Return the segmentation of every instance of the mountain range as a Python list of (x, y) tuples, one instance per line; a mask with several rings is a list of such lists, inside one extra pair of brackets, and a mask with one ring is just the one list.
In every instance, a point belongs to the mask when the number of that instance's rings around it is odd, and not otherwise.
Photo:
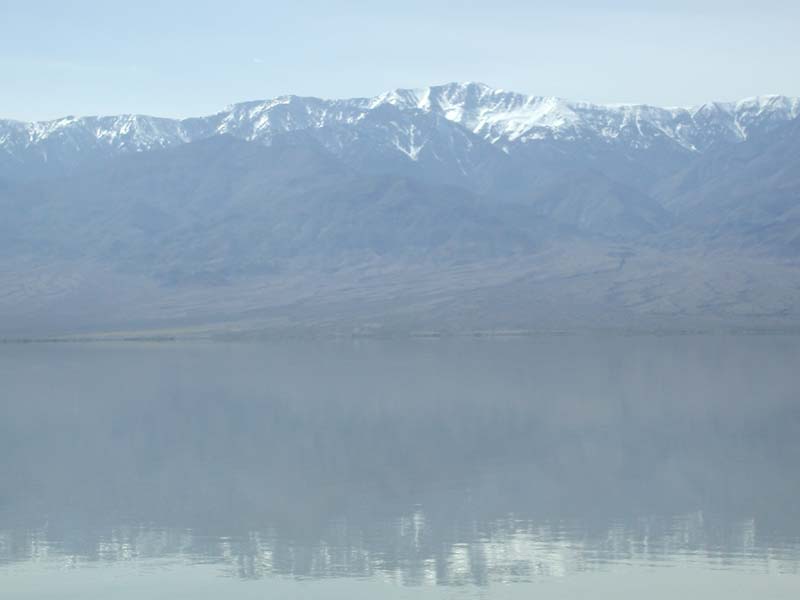
[(383, 333), (602, 329), (787, 328), (796, 325), (800, 310), (800, 99), (775, 95), (678, 109), (626, 104), (607, 106), (513, 93), (476, 83), (454, 83), (417, 90), (400, 89), (371, 98), (332, 100), (292, 96), (236, 104), (213, 116), (177, 120), (144, 116), (70, 117), (35, 124), (0, 119), (0, 336), (11, 337), (143, 330), (246, 335), (273, 332)]

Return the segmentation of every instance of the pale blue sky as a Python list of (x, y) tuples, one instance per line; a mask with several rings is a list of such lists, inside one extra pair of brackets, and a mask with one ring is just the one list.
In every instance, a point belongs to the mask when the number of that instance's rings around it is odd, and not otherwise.
[(190, 116), (216, 112), (230, 103), (291, 93), (329, 97), (369, 96), (388, 89), (469, 80), (538, 95), (556, 95), (578, 100), (684, 105), (773, 93), (800, 95), (800, 1), (750, 1), (592, 2), (588, 0), (445, 2), (411, 0), (387, 2), (328, 2), (312, 1), (262, 2), (229, 0), (225, 2), (132, 0), (128, 2), (64, 0), (57, 1), (0, 0), (0, 117), (33, 120), (72, 114), (107, 114), (134, 112), (167, 116)]

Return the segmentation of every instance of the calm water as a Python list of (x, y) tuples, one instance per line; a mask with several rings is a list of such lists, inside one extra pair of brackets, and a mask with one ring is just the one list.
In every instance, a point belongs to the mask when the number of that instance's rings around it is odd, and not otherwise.
[(349, 598), (800, 598), (800, 338), (756, 336), (680, 336), (388, 342), (294, 342), (259, 344), (80, 344), (0, 346), (0, 598)]

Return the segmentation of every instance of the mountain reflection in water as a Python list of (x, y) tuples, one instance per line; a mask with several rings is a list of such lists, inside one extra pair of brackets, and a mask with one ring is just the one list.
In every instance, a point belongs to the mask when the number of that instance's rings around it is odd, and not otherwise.
[(798, 574), (800, 551), (799, 460), (800, 456), (800, 339), (787, 336), (574, 337), (493, 340), (155, 344), (7, 345), (0, 348), (0, 456), (0, 570), (44, 560), (75, 566), (154, 560), (217, 564), (221, 573), (254, 579), (278, 574), (304, 578), (379, 576), (407, 584), (482, 585), (608, 569), (620, 563), (653, 566), (694, 565), (709, 568)]

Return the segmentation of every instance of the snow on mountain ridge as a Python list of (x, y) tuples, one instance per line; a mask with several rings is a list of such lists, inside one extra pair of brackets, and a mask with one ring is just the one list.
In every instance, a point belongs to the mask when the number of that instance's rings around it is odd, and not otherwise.
[(415, 104), (417, 108), (438, 111), (447, 118), (457, 122), (493, 143), (526, 142), (544, 139), (576, 140), (591, 134), (613, 142), (634, 129), (641, 139), (633, 146), (646, 147), (654, 135), (667, 137), (690, 151), (704, 151), (703, 130), (706, 123), (699, 122), (694, 118), (708, 106), (719, 107), (720, 129), (739, 141), (746, 139), (750, 129), (766, 121), (783, 121), (797, 118), (800, 113), (800, 99), (781, 96), (766, 96), (744, 99), (734, 103), (713, 103), (687, 108), (665, 108), (640, 104), (622, 104), (604, 105), (585, 102), (574, 102), (551, 96), (530, 96), (493, 88), (481, 83), (452, 83), (420, 90), (400, 89), (377, 96), (380, 101), (401, 105)]
[[(604, 105), (572, 101), (550, 96), (532, 96), (494, 88), (480, 82), (446, 84), (416, 89), (396, 89), (371, 98), (332, 100), (288, 95), (270, 99), (235, 104), (214, 115), (179, 120), (138, 115), (125, 115), (101, 117), (71, 117), (39, 122), (0, 121), (0, 149), (11, 155), (26, 151), (86, 152), (90, 150), (124, 152), (163, 148), (225, 133), (250, 141), (270, 142), (276, 134), (306, 130), (314, 133), (326, 147), (336, 150), (356, 133), (344, 133), (343, 128), (363, 130), (365, 122), (380, 128), (379, 119), (366, 119), (370, 115), (381, 115), (380, 108), (390, 106), (409, 115), (435, 114), (508, 151), (512, 146), (545, 140), (568, 141), (595, 140), (642, 149), (667, 140), (693, 152), (702, 152), (716, 143), (743, 141), (753, 132), (800, 116), (800, 99), (781, 96), (763, 96), (724, 103), (708, 103), (688, 108), (664, 108), (638, 104)], [(429, 134), (420, 124), (392, 130), (390, 143), (411, 159), (417, 160)]]

